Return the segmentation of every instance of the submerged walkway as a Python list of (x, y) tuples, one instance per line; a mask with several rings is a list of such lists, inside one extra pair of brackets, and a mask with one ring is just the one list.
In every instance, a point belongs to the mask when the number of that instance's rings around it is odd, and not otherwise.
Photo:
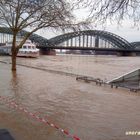
[[(13, 76), (10, 70), (10, 65), (7, 65), (0, 63), (0, 73), (1, 77), (0, 84), (0, 96), (6, 96), (13, 100), (17, 103), (27, 107), (30, 110), (34, 112), (38, 115), (42, 114), (43, 117), (63, 128), (70, 131), (70, 133), (76, 134), (83, 140), (100, 140), (110, 140), (114, 139), (121, 140), (133, 140), (131, 139), (139, 140), (139, 135), (132, 136), (126, 135), (126, 131), (139, 131), (140, 127), (138, 123), (140, 120), (140, 114), (139, 110), (140, 102), (139, 94), (136, 93), (132, 94), (125, 90), (118, 90), (109, 88), (104, 86), (100, 87), (93, 84), (87, 84), (83, 82), (77, 82), (74, 77), (56, 74), (29, 68), (18, 66), (17, 75)], [(69, 140), (66, 136), (56, 131), (52, 127), (46, 126), (27, 117), (20, 112), (7, 108), (1, 101), (0, 106), (0, 121), (1, 123), (0, 128), (7, 128), (14, 135), (15, 139), (26, 140), (39, 140), (37, 139), (46, 140)]]

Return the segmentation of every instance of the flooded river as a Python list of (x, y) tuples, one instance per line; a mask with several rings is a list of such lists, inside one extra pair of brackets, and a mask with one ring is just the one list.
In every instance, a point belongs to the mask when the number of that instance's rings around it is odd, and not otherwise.
[[(0, 95), (5, 96), (16, 101), (18, 103), (25, 107), (27, 107), (29, 111), (34, 112), (46, 118), (51, 122), (68, 131), (73, 134), (77, 135), (82, 140), (139, 140), (140, 136), (126, 136), (125, 131), (140, 131), (140, 93), (134, 93), (124, 89), (112, 89), (108, 86), (97, 86), (94, 84), (90, 84), (76, 81), (74, 77), (64, 75), (25, 67), (21, 66), (17, 66), (17, 73), (12, 73), (10, 69), (12, 67), (8, 64), (0, 63)], [(140, 67), (140, 57), (127, 57), (105, 56), (87, 56), (65, 55), (60, 55), (58, 56), (42, 56), (38, 59), (34, 59), (18, 58), (18, 63), (30, 66), (34, 66), (40, 68), (77, 74), (90, 76), (108, 81), (125, 73)], [(2, 102), (0, 102), (0, 128), (5, 128), (9, 130), (16, 140), (73, 140), (59, 131), (49, 126), (47, 126), (31, 118), (17, 110), (11, 109)], [(10, 62), (10, 57), (4, 57), (0, 56), (0, 61)]]

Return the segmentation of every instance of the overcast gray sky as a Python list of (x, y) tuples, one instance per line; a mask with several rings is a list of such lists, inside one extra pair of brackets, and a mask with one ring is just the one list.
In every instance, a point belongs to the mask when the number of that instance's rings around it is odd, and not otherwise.
[[(133, 24), (134, 23), (130, 20), (124, 20), (121, 26), (118, 26), (116, 22), (115, 22), (111, 24), (108, 23), (105, 28), (101, 26), (96, 26), (95, 28), (93, 25), (93, 31), (94, 29), (97, 30), (103, 30), (111, 32), (120, 36), (129, 41), (129, 42), (140, 41), (140, 29), (137, 28), (139, 27), (134, 27)], [(57, 31), (57, 32), (55, 31), (41, 30), (37, 32), (39, 34), (49, 39), (49, 38), (54, 37), (60, 34), (64, 34), (62, 33)], [(85, 10), (79, 10), (75, 11), (75, 14), (78, 20), (84, 19), (87, 15), (87, 11)], [(93, 24), (94, 26), (94, 23)]]

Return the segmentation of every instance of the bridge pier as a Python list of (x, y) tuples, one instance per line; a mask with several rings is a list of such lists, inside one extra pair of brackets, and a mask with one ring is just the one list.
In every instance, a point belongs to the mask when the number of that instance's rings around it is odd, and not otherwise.
[(42, 48), (44, 49), (40, 49), (40, 55), (56, 55), (56, 50), (54, 49)]
[(129, 52), (125, 51), (127, 52), (117, 52), (117, 56), (137, 56), (137, 53), (135, 52)]

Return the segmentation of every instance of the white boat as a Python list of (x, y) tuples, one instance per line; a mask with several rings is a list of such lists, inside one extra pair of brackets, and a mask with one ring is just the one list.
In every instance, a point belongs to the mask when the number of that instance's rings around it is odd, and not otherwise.
[[(31, 40), (25, 40), (27, 41), (23, 44), (22, 48), (20, 48), (18, 53), (17, 56), (22, 57), (31, 57), (35, 58), (39, 56), (39, 49), (36, 48), (36, 45), (31, 42)], [(7, 48), (7, 52), (10, 56), (11, 55), (11, 51), (12, 43), (10, 42), (11, 43), (6, 43), (5, 48)], [(15, 42), (18, 44), (19, 44), (20, 41)]]

